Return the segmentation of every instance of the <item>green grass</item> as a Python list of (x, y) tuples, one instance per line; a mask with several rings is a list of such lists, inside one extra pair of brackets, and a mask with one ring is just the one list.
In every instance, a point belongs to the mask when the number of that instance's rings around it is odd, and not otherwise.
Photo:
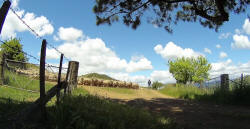
[(107, 91), (112, 92), (123, 94), (135, 94), (135, 90), (131, 89), (123, 88), (115, 88), (103, 87), (103, 89)]
[(213, 89), (207, 89), (199, 88), (194, 86), (188, 85), (190, 86), (180, 85), (175, 86), (173, 85), (166, 85), (163, 89), (159, 90), (160, 93), (170, 96), (177, 98), (186, 99), (196, 99), (197, 96), (199, 96), (207, 94), (213, 94)]
[(54, 128), (63, 129), (69, 129), (73, 128), (78, 129), (177, 129), (176, 124), (170, 119), (152, 114), (144, 110), (137, 108), (129, 107), (129, 106), (116, 103), (101, 98), (96, 96), (87, 95), (85, 96), (69, 96), (64, 99), (61, 105), (55, 106), (50, 109), (51, 121), (50, 125)]
[[(21, 88), (35, 91), (39, 91), (39, 85), (40, 83), (38, 79), (30, 78), (24, 75), (22, 75), (8, 71), (9, 70), (5, 70), (5, 84), (11, 86), (18, 88)], [(47, 91), (55, 85), (56, 84), (48, 83), (47, 82), (45, 83), (46, 89), (45, 87), (46, 91)]]
[(229, 90), (223, 90), (219, 88), (209, 88), (211, 89), (203, 88), (199, 88), (195, 86), (184, 86), (186, 85), (172, 86), (174, 85), (168, 86), (168, 85), (163, 88), (164, 89), (159, 90), (159, 92), (176, 98), (187, 99), (202, 101), (215, 102), (213, 103), (221, 104), (240, 105), (244, 105), (249, 106), (250, 104), (250, 83), (246, 82), (244, 82), (242, 86), (241, 86), (234, 84), (230, 85)]
[[(51, 129), (69, 129), (73, 128), (78, 129), (98, 129), (102, 128), (107, 129), (139, 129), (176, 129), (176, 123), (171, 120), (171, 119), (150, 113), (148, 111), (138, 108), (131, 107), (126, 105), (116, 103), (97, 96), (88, 95), (87, 91), (82, 88), (78, 88), (73, 91), (72, 96), (66, 96), (62, 100), (60, 105), (56, 105), (54, 101), (50, 101), (51, 104), (47, 104), (47, 108), (49, 119), (46, 124), (46, 128)], [(31, 93), (26, 91), (22, 91), (6, 87), (0, 87), (0, 129), (8, 126), (8, 121), (3, 121), (8, 119), (9, 116), (13, 116), (19, 111), (31, 104), (35, 100), (39, 97), (39, 93)], [(29, 129), (29, 125), (27, 125), (27, 129)]]
[[(53, 129), (139, 129), (177, 129), (176, 123), (171, 120), (171, 119), (154, 114), (142, 109), (138, 108), (131, 107), (126, 105), (116, 103), (97, 96), (93, 96), (89, 95), (87, 91), (82, 88), (78, 88), (73, 91), (71, 96), (65, 96), (59, 105), (55, 105), (55, 97), (47, 103), (48, 120), (44, 125), (43, 123), (44, 128)], [(38, 98), (39, 98), (39, 93), (33, 93), (22, 90), (19, 90), (8, 87), (0, 86), (0, 128), (4, 128), (8, 127), (12, 124), (8, 122), (8, 118), (13, 117), (17, 113), (23, 109), (28, 106)], [(129, 94), (133, 93), (132, 89), (114, 88), (105, 88), (108, 90), (120, 93)], [(20, 87), (24, 88), (32, 90), (39, 90), (38, 80), (34, 80), (29, 87)], [(10, 73), (6, 73), (6, 81), (8, 78), (8, 84), (19, 88), (21, 85), (16, 85), (12, 79), (8, 77)], [(15, 75), (17, 79), (24, 83), (30, 80), (28, 77), (21, 75)], [(33, 123), (32, 125), (26, 124), (24, 129), (29, 129), (29, 127), (36, 128), (42, 128), (41, 124), (37, 124), (37, 125)], [(49, 85), (47, 89), (53, 86)]]

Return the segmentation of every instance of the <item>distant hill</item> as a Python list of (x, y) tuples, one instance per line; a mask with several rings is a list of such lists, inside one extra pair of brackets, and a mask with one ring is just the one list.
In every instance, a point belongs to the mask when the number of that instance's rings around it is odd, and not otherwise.
[(109, 75), (95, 73), (88, 73), (90, 74), (83, 75), (80, 77), (89, 78), (101, 79), (106, 80), (117, 80), (115, 79), (114, 79), (108, 76)]

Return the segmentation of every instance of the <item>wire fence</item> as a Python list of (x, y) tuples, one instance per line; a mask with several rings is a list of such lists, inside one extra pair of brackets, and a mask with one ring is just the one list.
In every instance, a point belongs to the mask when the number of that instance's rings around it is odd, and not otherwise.
[[(25, 90), (31, 92), (39, 92), (39, 72), (40, 68), (39, 64), (33, 64), (28, 62), (24, 62), (6, 59), (5, 62), (5, 84), (6, 84), (10, 87), (12, 87), (21, 90)], [(47, 90), (51, 88), (57, 81), (58, 77), (58, 75), (57, 71), (54, 71), (55, 67), (53, 66), (54, 67), (47, 65), (46, 66), (45, 74), (46, 73), (45, 79), (47, 82), (46, 84)], [(66, 78), (66, 74), (62, 74), (62, 80)]]

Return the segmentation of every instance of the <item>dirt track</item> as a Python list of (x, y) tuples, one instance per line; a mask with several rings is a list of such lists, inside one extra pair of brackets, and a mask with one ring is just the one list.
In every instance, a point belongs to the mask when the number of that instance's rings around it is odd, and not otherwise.
[(185, 100), (180, 99), (176, 99), (163, 95), (156, 91), (147, 89), (142, 89), (125, 93), (118, 93), (114, 91), (95, 87), (83, 87), (86, 89), (92, 94), (95, 94), (109, 98), (112, 100), (123, 103), (133, 106), (144, 108), (152, 112), (160, 113), (161, 115), (175, 119), (175, 121), (185, 129), (250, 129), (250, 107), (225, 106), (206, 103), (196, 102)]

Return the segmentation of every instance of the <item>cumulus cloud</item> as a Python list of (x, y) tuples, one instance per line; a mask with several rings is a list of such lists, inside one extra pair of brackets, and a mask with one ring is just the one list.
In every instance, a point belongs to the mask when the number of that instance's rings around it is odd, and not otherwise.
[(234, 42), (232, 43), (231, 44), (232, 49), (233, 48), (246, 49), (250, 49), (250, 42), (247, 36), (243, 35), (237, 35), (237, 34), (233, 36), (233, 38)]
[(206, 48), (204, 48), (204, 52), (210, 54), (212, 54), (212, 51), (210, 49)]
[[(107, 47), (105, 43), (102, 39), (98, 38), (90, 38), (82, 39), (83, 35), (82, 31), (78, 30), (74, 28), (62, 28), (63, 27), (59, 28), (59, 32), (57, 33), (60, 39), (64, 41), (65, 42), (57, 47), (59, 51), (64, 52), (65, 56), (71, 58), (72, 60), (79, 61), (80, 65), (79, 74), (83, 74), (93, 72), (106, 73), (115, 72), (113, 73), (124, 72), (128, 72), (128, 73), (152, 69), (153, 67), (148, 59), (143, 56), (134, 56), (129, 62), (124, 59), (119, 58), (116, 53), (108, 47)], [(57, 58), (57, 60), (60, 56), (56, 52), (51, 49), (49, 49), (47, 53), (47, 57), (53, 59)], [(68, 36), (68, 32), (63, 30), (69, 30), (73, 32), (74, 30), (76, 33), (80, 32), (74, 37), (70, 37)], [(73, 34), (75, 33), (71, 33), (71, 35)]]
[(158, 81), (164, 83), (175, 83), (176, 81), (173, 76), (170, 72), (166, 70), (167, 71), (159, 71), (155, 70), (157, 71), (153, 71), (150, 76), (150, 77), (152, 80), (153, 81)]
[(229, 60), (223, 62), (211, 63), (212, 67), (212, 69), (210, 71), (210, 76), (213, 77), (217, 77), (221, 75), (222, 74), (229, 74), (229, 76), (230, 78), (234, 76), (235, 76), (239, 75), (238, 76), (242, 73), (249, 75), (250, 74), (249, 70), (250, 72), (250, 62), (237, 64), (238, 65), (233, 64), (233, 61), (231, 59), (227, 59)]
[(167, 43), (165, 47), (163, 49), (163, 46), (159, 44), (154, 47), (154, 51), (158, 54), (160, 55), (165, 59), (174, 59), (184, 57), (193, 57), (195, 58), (199, 56), (202, 56), (202, 54), (198, 52), (195, 52), (193, 49), (189, 48), (182, 48), (179, 46), (178, 46), (172, 42), (168, 42), (170, 43)]
[(243, 27), (244, 32), (246, 32), (249, 36), (250, 34), (250, 23), (249, 19), (245, 19), (245, 21)]
[(223, 52), (220, 52), (220, 56), (219, 54), (220, 58), (226, 58), (228, 56), (227, 53)]
[(107, 73), (107, 74), (116, 79), (129, 82), (135, 82), (141, 85), (141, 86), (145, 86), (149, 85), (147, 83), (149, 79), (153, 82), (158, 81), (162, 83), (175, 83), (176, 81), (172, 75), (168, 70), (157, 70), (153, 71), (149, 76), (142, 75), (138, 75), (132, 76), (127, 73)]
[(242, 30), (238, 29), (235, 29), (235, 33), (239, 35), (242, 34)]
[(217, 43), (216, 48), (220, 49), (218, 48), (221, 48), (221, 46), (222, 45), (218, 44)]
[[(25, 10), (19, 9), (16, 13), (33, 29), (41, 36), (48, 35), (53, 33), (54, 29), (52, 25), (48, 19), (44, 16), (37, 16), (33, 13), (29, 12), (25, 12)], [(17, 17), (10, 9), (7, 16), (3, 27), (1, 36), (3, 39), (7, 39), (12, 37), (16, 37), (16, 33), (18, 32), (22, 32), (29, 31), (29, 30)], [(14, 9), (18, 8), (18, 4), (19, 0), (14, 0), (12, 6)]]
[(54, 38), (56, 41), (59, 40), (70, 41), (68, 42), (72, 41), (75, 41), (79, 39), (82, 39), (84, 36), (82, 31), (78, 29), (71, 27), (68, 28), (60, 27), (58, 32), (56, 37), (55, 35)]
[(232, 34), (229, 32), (227, 33), (223, 33), (219, 35), (219, 39), (226, 39)]
[(142, 56), (142, 57), (135, 56), (133, 57), (132, 58), (132, 59), (128, 64), (126, 71), (129, 72), (133, 72), (145, 70), (149, 70), (153, 69), (152, 64), (151, 66), (151, 61), (150, 61), (146, 58)]
[[(46, 49), (46, 54), (47, 52), (46, 57), (48, 59), (59, 59), (60, 58), (60, 54), (54, 49)], [(40, 53), (39, 54), (40, 56)]]

